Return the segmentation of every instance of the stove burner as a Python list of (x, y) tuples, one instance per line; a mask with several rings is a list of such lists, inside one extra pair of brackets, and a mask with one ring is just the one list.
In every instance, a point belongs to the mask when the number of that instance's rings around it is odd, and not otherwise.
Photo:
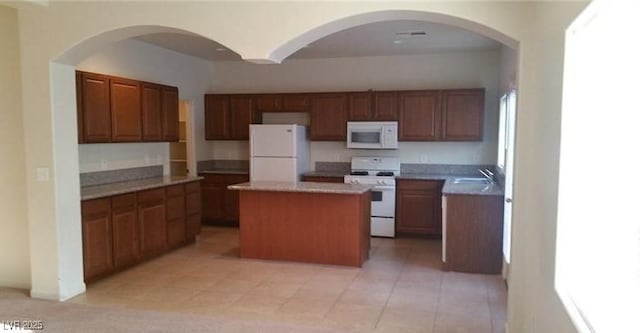
[(377, 173), (376, 176), (393, 176), (394, 174), (393, 172), (389, 171), (381, 171)]
[(362, 176), (366, 176), (370, 174), (366, 171), (351, 171), (350, 175)]

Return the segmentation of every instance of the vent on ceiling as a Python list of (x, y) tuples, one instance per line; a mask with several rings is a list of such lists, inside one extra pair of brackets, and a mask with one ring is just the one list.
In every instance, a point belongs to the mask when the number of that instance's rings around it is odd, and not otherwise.
[(415, 37), (423, 37), (427, 35), (425, 31), (406, 31), (404, 32), (397, 32), (394, 34), (398, 37), (404, 38)]

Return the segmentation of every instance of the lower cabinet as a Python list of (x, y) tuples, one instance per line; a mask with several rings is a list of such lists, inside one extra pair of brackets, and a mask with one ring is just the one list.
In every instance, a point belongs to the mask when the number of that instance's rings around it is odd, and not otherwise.
[(442, 231), (441, 204), (441, 193), (443, 181), (397, 179), (396, 218), (396, 234), (408, 234), (424, 236), (439, 236)]
[(111, 243), (112, 238), (111, 207), (110, 198), (86, 201), (82, 202), (82, 227), (84, 276), (86, 281), (93, 280), (106, 274), (113, 270), (112, 244)]
[(125, 194), (112, 197), (111, 199), (112, 211), (111, 215), (113, 231), (113, 258), (115, 268), (121, 268), (129, 266), (138, 261), (140, 257), (139, 244), (137, 211), (136, 198), (136, 194)]
[(202, 221), (208, 224), (230, 226), (238, 226), (239, 214), (239, 196), (238, 191), (233, 191), (226, 189), (230, 185), (249, 181), (249, 175), (207, 173), (202, 175), (204, 178), (202, 189)]
[(86, 282), (91, 282), (122, 269), (136, 264), (144, 260), (163, 254), (170, 248), (174, 248), (195, 240), (200, 231), (201, 210), (200, 187), (199, 181), (182, 184), (91, 200), (82, 201), (82, 226), (84, 277)]
[(140, 240), (141, 254), (143, 258), (147, 258), (155, 256), (164, 252), (167, 248), (167, 227), (166, 214), (165, 193), (163, 188), (159, 189), (137, 192), (138, 206), (138, 216), (141, 235)]

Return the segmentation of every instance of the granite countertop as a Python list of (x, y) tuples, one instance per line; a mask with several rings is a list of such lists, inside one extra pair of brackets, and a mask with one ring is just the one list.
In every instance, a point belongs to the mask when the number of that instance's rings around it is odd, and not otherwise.
[(396, 177), (397, 179), (420, 180), (441, 180), (445, 181), (442, 191), (442, 195), (493, 195), (497, 196), (504, 195), (504, 189), (498, 184), (456, 184), (452, 181), (457, 178), (481, 178), (475, 175), (449, 175), (420, 173), (402, 173)]
[(310, 171), (312, 172), (307, 172), (303, 174), (303, 176), (318, 177), (343, 177), (349, 173), (347, 173), (336, 171)]
[(297, 192), (314, 193), (337, 194), (361, 194), (368, 191), (373, 187), (366, 185), (357, 185), (338, 183), (303, 182), (268, 182), (249, 182), (238, 184), (228, 186), (228, 189), (235, 190), (271, 191), (282, 192)]
[[(459, 178), (476, 178), (476, 175), (457, 175), (441, 174), (419, 173), (402, 173), (396, 177), (396, 179), (417, 180), (440, 180), (445, 182), (442, 192), (445, 195), (504, 195), (504, 190), (500, 185), (496, 184), (489, 185), (481, 184), (454, 184), (452, 179)], [(314, 171), (305, 173), (304, 176), (329, 177), (341, 177), (346, 174), (338, 172)]]
[(249, 174), (249, 170), (243, 169), (209, 169), (207, 170), (200, 171), (197, 173), (202, 174), (230, 174), (247, 175)]
[(113, 183), (81, 187), (81, 200), (87, 200), (101, 198), (115, 195), (128, 193), (150, 189), (196, 181), (203, 179), (202, 177), (180, 176), (165, 176), (163, 177), (158, 177), (135, 180)]

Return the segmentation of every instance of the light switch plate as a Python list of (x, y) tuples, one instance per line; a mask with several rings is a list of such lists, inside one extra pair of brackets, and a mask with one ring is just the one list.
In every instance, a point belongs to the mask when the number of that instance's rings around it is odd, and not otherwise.
[(49, 180), (49, 169), (47, 168), (41, 167), (36, 169), (36, 180), (40, 182), (48, 182)]

